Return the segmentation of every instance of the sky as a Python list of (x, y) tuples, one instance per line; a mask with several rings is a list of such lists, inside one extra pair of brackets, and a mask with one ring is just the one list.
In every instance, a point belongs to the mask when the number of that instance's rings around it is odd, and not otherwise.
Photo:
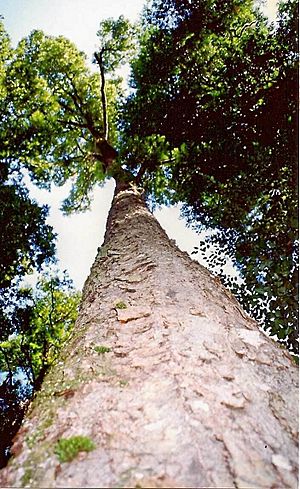
[[(99, 27), (99, 22), (108, 17), (118, 18), (121, 14), (133, 21), (137, 20), (145, 2), (140, 0), (0, 0), (0, 13), (4, 18), (4, 25), (11, 38), (14, 47), (21, 38), (26, 36), (34, 29), (40, 29), (50, 35), (63, 35), (73, 41), (79, 49), (85, 52), (90, 60), (97, 46), (97, 40), (96, 33)], [(107, 216), (111, 204), (114, 187), (111, 179), (103, 188), (96, 188), (94, 192), (94, 199), (90, 211), (66, 217), (59, 210), (62, 201), (67, 195), (68, 191), (65, 187), (57, 188), (53, 187), (50, 193), (30, 185), (31, 195), (41, 204), (47, 204), (51, 207), (48, 223), (52, 225), (58, 236), (57, 243), (57, 252), (60, 268), (68, 272), (76, 287), (81, 290), (97, 252), (97, 248), (102, 244)], [(154, 214), (171, 239), (175, 239), (177, 244), (181, 249), (190, 253), (202, 237), (186, 227), (184, 221), (178, 217), (181, 209), (177, 206), (172, 208), (162, 208)], [(276, 12), (276, 0), (266, 0), (265, 12), (272, 21)]]

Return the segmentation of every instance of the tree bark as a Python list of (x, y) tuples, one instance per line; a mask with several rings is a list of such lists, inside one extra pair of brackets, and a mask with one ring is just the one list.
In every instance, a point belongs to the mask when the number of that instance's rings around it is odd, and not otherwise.
[[(14, 445), (16, 455), (2, 472), (2, 485), (40, 487), (171, 487), (297, 488), (297, 394), (297, 370), (288, 353), (261, 332), (256, 323), (245, 314), (231, 294), (204, 268), (178, 249), (165, 233), (135, 190), (124, 190), (116, 194), (108, 219), (105, 241), (97, 256), (84, 287), (82, 304), (73, 337), (62, 353), (60, 360), (50, 371), (28, 413)], [(93, 451), (80, 453), (70, 462), (60, 463), (55, 453), (55, 445), (59, 439), (78, 435), (88, 436), (96, 444)]]

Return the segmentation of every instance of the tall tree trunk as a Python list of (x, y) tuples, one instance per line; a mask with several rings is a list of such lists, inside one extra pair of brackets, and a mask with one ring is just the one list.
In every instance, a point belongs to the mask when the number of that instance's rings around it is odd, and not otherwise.
[[(47, 375), (42, 388), (32, 405), (14, 445), (16, 455), (2, 472), (2, 485), (39, 487), (208, 487), (295, 488), (297, 479), (297, 370), (287, 353), (259, 330), (257, 324), (243, 312), (234, 298), (207, 270), (180, 251), (170, 240), (136, 193), (132, 190), (118, 192), (109, 215), (104, 245), (100, 250), (85, 285), (81, 309), (73, 338), (62, 353), (60, 360)], [(55, 452), (58, 440), (78, 435), (87, 436), (95, 443), (95, 450), (81, 451), (71, 462), (60, 462)]]

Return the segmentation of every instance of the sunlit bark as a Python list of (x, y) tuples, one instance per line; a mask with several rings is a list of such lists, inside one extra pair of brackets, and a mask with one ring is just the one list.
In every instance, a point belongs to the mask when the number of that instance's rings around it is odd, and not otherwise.
[[(248, 318), (236, 301), (208, 271), (179, 250), (170, 240), (134, 190), (124, 190), (116, 195), (109, 215), (104, 245), (100, 249), (84, 288), (82, 305), (74, 336), (62, 354), (59, 364), (52, 368), (29, 412), (14, 446), (16, 456), (2, 473), (2, 485), (40, 487), (280, 487), (297, 487), (297, 370), (287, 353), (261, 332), (254, 321)], [(57, 440), (77, 435), (88, 436), (97, 448), (87, 453), (82, 451), (70, 462), (60, 463), (54, 452)]]

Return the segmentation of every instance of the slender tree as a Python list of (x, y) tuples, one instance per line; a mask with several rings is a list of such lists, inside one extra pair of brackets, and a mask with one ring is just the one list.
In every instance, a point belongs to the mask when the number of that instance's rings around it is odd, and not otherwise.
[(0, 319), (1, 323), (0, 346), (0, 391), (1, 395), (0, 412), (0, 468), (4, 467), (10, 457), (10, 448), (13, 438), (20, 427), (25, 411), (34, 395), (41, 385), (47, 371), (59, 354), (60, 348), (69, 336), (77, 316), (80, 294), (75, 291), (70, 280), (64, 275), (47, 270), (38, 281), (34, 288), (28, 288), (20, 287), (10, 295), (10, 300), (2, 305)]

